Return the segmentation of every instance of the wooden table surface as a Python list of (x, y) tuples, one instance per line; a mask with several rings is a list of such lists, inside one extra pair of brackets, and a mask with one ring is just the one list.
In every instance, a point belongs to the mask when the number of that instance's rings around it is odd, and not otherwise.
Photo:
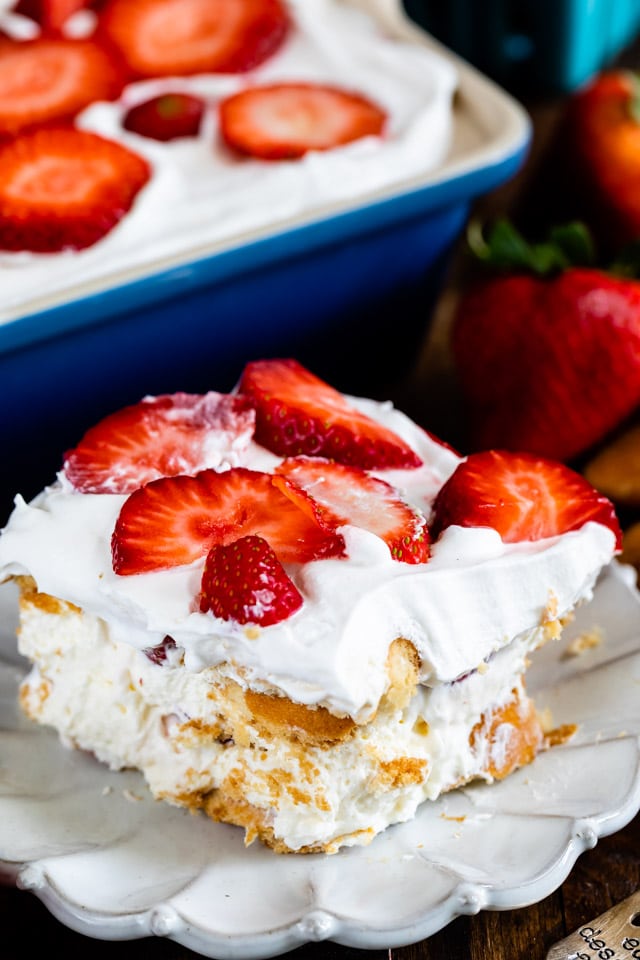
[[(479, 913), (476, 917), (460, 917), (426, 941), (400, 948), (363, 951), (328, 943), (307, 945), (286, 955), (293, 960), (544, 960), (550, 946), (640, 888), (640, 813), (626, 828), (599, 841), (595, 848), (581, 855), (561, 887), (538, 904), (512, 911)], [(24, 955), (44, 957), (56, 952), (69, 960), (87, 957), (104, 960), (193, 960), (197, 955), (173, 942), (154, 938), (125, 942), (99, 941), (79, 935), (58, 923), (32, 893), (0, 885), (0, 928), (4, 937), (0, 953), (1, 960), (23, 960)], [(428, 388), (441, 390), (446, 384), (446, 358), (443, 364), (443, 332), (459, 278), (455, 257), (450, 280), (435, 314), (412, 377), (396, 399), (416, 414), (422, 404), (428, 404)], [(481, 216), (508, 213), (534, 179), (552, 132), (561, 115), (562, 100), (557, 98), (526, 103), (534, 121), (534, 139), (531, 153), (521, 175), (477, 204)], [(447, 430), (447, 423), (429, 425), (431, 429)]]

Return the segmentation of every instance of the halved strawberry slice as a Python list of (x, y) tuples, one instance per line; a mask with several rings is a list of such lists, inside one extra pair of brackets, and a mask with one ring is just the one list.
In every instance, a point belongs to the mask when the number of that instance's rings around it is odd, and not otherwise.
[(181, 393), (144, 398), (140, 403), (126, 407), (108, 416), (88, 430), (78, 445), (65, 456), (64, 471), (71, 484), (82, 493), (130, 493), (146, 483), (164, 476), (196, 473), (205, 469), (218, 467), (248, 446), (253, 434), (255, 415), (246, 398), (211, 392), (203, 395)]
[(95, 39), (72, 39), (61, 37), (42, 37), (26, 41), (17, 41), (3, 36), (0, 40), (0, 137), (12, 137), (31, 127), (46, 124), (68, 122), (95, 100), (114, 100), (119, 96), (126, 78), (123, 70), (116, 57)]
[(336, 526), (346, 523), (368, 530), (386, 542), (393, 558), (398, 561), (414, 564), (427, 562), (430, 556), (429, 539), (425, 518), (406, 503), (394, 487), (382, 480), (371, 476), (361, 468), (340, 464), (320, 458), (295, 457), (284, 460), (277, 468), (277, 472), (285, 476), (306, 491), (319, 506), (325, 510), (324, 519)]
[(93, 6), (93, 0), (19, 0), (13, 8), (14, 12), (32, 19), (40, 25), (43, 33), (54, 34), (61, 33), (65, 25), (72, 15), (80, 10)]
[(125, 113), (122, 123), (124, 128), (145, 137), (165, 142), (180, 138), (198, 136), (204, 113), (205, 103), (201, 97), (180, 92), (162, 94), (134, 105)]
[(250, 362), (244, 369), (238, 387), (240, 392), (249, 396), (256, 408), (256, 440), (267, 449), (283, 456), (323, 456), (338, 462), (370, 469), (417, 468), (422, 462), (415, 452), (397, 435), (361, 412), (348, 402), (342, 394), (292, 359), (275, 359)]
[(258, 66), (281, 46), (289, 30), (290, 20), (284, 3), (279, 0), (109, 0), (101, 14), (100, 29), (119, 50), (134, 77), (189, 75), (200, 73), (234, 73), (248, 71)]
[(269, 160), (295, 159), (312, 150), (327, 150), (367, 136), (381, 136), (385, 125), (387, 113), (363, 95), (335, 87), (306, 83), (279, 83), (271, 85), (249, 88), (226, 98), (219, 105), (220, 130), (222, 138), (229, 147), (243, 154)]
[(215, 616), (227, 621), (232, 620), (242, 624), (251, 623), (266, 626), (282, 621), (292, 615), (303, 604), (303, 597), (289, 577), (269, 544), (261, 536), (252, 535), (242, 537), (227, 545), (216, 545), (209, 551), (205, 563), (201, 585), (200, 610), (204, 612), (211, 611)]
[(276, 484), (272, 475), (243, 468), (234, 468), (223, 472), (206, 470), (194, 476), (182, 475), (156, 480), (132, 493), (122, 506), (112, 537), (113, 570), (118, 574), (131, 575), (190, 563), (206, 555), (215, 544), (226, 545), (244, 536), (256, 534), (268, 542), (281, 562), (305, 562), (330, 556), (344, 556), (344, 539), (323, 522), (310, 498), (303, 504), (297, 489), (293, 498), (288, 497), (286, 484)]
[(531, 454), (492, 450), (471, 455), (459, 465), (439, 492), (434, 504), (431, 536), (436, 537), (446, 528), (454, 524), (469, 527), (490, 527), (496, 529), (505, 543), (534, 541), (576, 530), (591, 520), (607, 526), (615, 533), (617, 550), (621, 548), (622, 536), (612, 503), (597, 491), (580, 475), (561, 463)]
[(151, 169), (146, 160), (119, 144), (89, 132), (70, 128), (43, 128), (26, 134), (0, 147), (0, 249), (46, 253), (87, 247), (98, 241), (114, 227), (130, 209), (138, 193), (150, 178)]

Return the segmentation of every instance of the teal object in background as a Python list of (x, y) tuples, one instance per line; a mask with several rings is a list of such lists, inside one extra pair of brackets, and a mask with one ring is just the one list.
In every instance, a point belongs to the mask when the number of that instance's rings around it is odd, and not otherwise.
[(408, 15), (431, 34), (488, 75), (511, 89), (527, 89), (539, 92), (570, 92), (610, 63), (640, 33), (640, 0), (446, 0), (403, 0)]

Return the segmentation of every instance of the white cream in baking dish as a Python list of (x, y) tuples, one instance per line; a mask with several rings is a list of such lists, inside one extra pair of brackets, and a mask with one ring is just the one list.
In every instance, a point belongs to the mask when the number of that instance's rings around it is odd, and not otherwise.
[[(0, 292), (0, 322), (17, 316), (36, 296), (56, 299), (74, 296), (79, 286), (112, 285), (116, 276), (152, 269), (183, 258), (191, 259), (219, 245), (234, 246), (265, 231), (273, 232), (299, 218), (331, 215), (358, 204), (362, 199), (402, 189), (404, 184), (437, 168), (450, 152), (453, 126), (452, 100), (459, 80), (453, 63), (428, 46), (396, 36), (372, 16), (341, 0), (288, 0), (293, 26), (281, 49), (250, 73), (172, 77), (129, 84), (117, 101), (93, 103), (76, 118), (76, 126), (119, 141), (152, 163), (152, 177), (125, 218), (95, 246), (81, 251), (42, 255), (0, 252), (3, 280)], [(216, 103), (222, 98), (247, 86), (286, 80), (331, 83), (365, 94), (389, 113), (384, 137), (369, 137), (330, 151), (313, 152), (296, 161), (265, 162), (232, 156), (218, 137)], [(164, 91), (190, 91), (205, 98), (209, 106), (199, 137), (162, 143), (123, 130), (122, 119), (128, 107)], [(32, 22), (0, 10), (0, 28), (18, 39), (35, 34)], [(75, 36), (91, 30), (92, 18), (84, 12), (69, 23)]]

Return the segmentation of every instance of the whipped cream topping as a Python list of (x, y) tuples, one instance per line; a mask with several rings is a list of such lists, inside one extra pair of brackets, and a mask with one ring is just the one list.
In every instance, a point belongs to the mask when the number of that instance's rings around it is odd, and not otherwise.
[[(347, 547), (348, 559), (325, 559), (286, 568), (305, 598), (303, 606), (286, 621), (256, 630), (198, 611), (197, 602), (204, 559), (189, 565), (147, 574), (119, 577), (112, 570), (110, 540), (125, 495), (76, 493), (62, 474), (29, 505), (20, 496), (0, 540), (0, 579), (13, 574), (31, 574), (41, 591), (71, 602), (108, 622), (111, 638), (144, 649), (160, 644), (168, 634), (184, 652), (185, 667), (192, 672), (217, 664), (240, 683), (278, 691), (301, 703), (322, 705), (364, 720), (374, 711), (387, 682), (385, 663), (390, 644), (399, 636), (412, 641), (421, 659), (421, 682), (432, 686), (452, 681), (474, 669), (519, 636), (533, 647), (539, 642), (542, 623), (562, 617), (578, 603), (589, 598), (598, 573), (613, 557), (616, 537), (608, 527), (591, 521), (579, 530), (535, 543), (504, 544), (497, 532), (486, 528), (449, 527), (432, 547), (432, 557), (427, 564), (413, 565), (393, 561), (387, 545), (373, 533), (348, 525), (341, 528)], [(419, 454), (424, 466), (415, 470), (380, 471), (375, 474), (400, 489), (407, 501), (427, 515), (437, 492), (461, 459), (390, 405), (348, 396), (350, 402), (401, 436)], [(269, 471), (280, 459), (252, 442), (244, 452), (234, 452), (233, 463)]]
[[(452, 133), (452, 99), (457, 83), (456, 70), (447, 60), (425, 46), (390, 36), (373, 17), (339, 0), (288, 0), (293, 27), (281, 50), (249, 74), (211, 74), (160, 79), (128, 84), (117, 101), (93, 103), (75, 119), (76, 125), (122, 143), (151, 162), (153, 175), (132, 209), (112, 232), (88, 250), (45, 255), (0, 253), (3, 278), (0, 296), (0, 324), (19, 316), (42, 290), (50, 302), (77, 297), (79, 277), (83, 290), (109, 287), (129, 277), (237, 244), (257, 236), (349, 208), (435, 169), (448, 154)], [(291, 162), (265, 162), (232, 156), (219, 140), (215, 103), (247, 86), (284, 81), (331, 83), (369, 96), (389, 114), (384, 137), (368, 137), (329, 151), (313, 152)], [(123, 130), (123, 114), (135, 104), (166, 91), (183, 91), (202, 96), (210, 106), (198, 137), (162, 143)], [(0, 29), (19, 40), (34, 35), (33, 22), (12, 13), (5, 0), (0, 5)], [(71, 20), (69, 34), (90, 33), (91, 21), (84, 12)]]

